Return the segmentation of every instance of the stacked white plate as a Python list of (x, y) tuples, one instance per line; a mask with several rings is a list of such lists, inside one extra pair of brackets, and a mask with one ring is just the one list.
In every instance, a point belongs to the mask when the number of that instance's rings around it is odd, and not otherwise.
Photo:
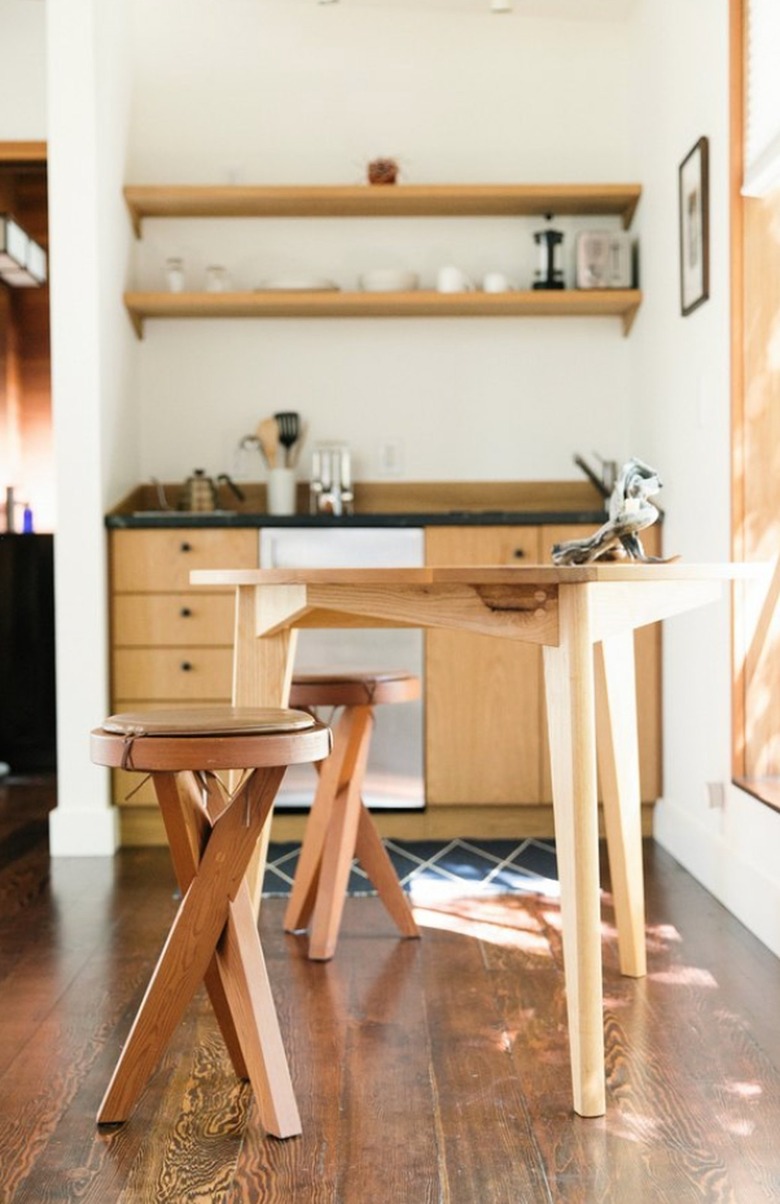
[(339, 285), (331, 279), (318, 277), (296, 276), (291, 275), (274, 278), (263, 283), (254, 291), (339, 291)]

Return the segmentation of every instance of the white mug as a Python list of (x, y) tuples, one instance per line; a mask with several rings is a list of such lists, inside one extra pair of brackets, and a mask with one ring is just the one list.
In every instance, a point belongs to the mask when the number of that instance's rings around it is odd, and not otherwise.
[(437, 276), (437, 291), (444, 293), (454, 293), (474, 290), (474, 285), (465, 273), (457, 266), (446, 266), (439, 269)]
[(509, 279), (504, 273), (493, 271), (485, 274), (482, 286), (485, 293), (501, 293), (512, 290), (513, 286)]
[(267, 486), (267, 509), (269, 514), (280, 516), (295, 514), (296, 506), (296, 486), (295, 469), (286, 467), (274, 467), (269, 470)]

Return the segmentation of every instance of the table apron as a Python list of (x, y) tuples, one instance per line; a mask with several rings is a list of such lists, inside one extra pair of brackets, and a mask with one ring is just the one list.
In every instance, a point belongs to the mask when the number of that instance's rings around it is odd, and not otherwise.
[(561, 586), (532, 584), (459, 584), (384, 585), (270, 584), (237, 586), (239, 593), (253, 598), (255, 636), (274, 635), (290, 627), (351, 627), (402, 626), (441, 628), (498, 636), (515, 641), (552, 646), (559, 645), (559, 588), (586, 591), (589, 597), (589, 638), (593, 643), (716, 601), (722, 594), (722, 582), (710, 580), (636, 581), (628, 582), (595, 582)]
[(469, 585), (457, 584), (387, 585), (263, 585), (238, 587), (238, 591), (255, 591), (255, 633), (259, 636), (273, 635), (287, 627), (314, 627), (401, 626), (443, 628), (500, 636), (517, 641), (540, 644), (556, 644), (558, 640), (557, 587), (533, 585)]

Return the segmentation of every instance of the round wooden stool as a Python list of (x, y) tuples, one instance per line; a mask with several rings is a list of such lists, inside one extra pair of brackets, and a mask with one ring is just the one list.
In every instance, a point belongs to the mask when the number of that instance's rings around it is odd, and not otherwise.
[[(330, 730), (308, 714), (297, 710), (212, 707), (139, 712), (112, 716), (91, 733), (91, 757), (99, 765), (151, 773), (165, 825), (182, 901), (99, 1110), (98, 1123), (124, 1122), (159, 1060), (197, 986), (204, 980), (236, 1073), (251, 1082), (265, 1130), (280, 1138), (302, 1132), (245, 875), (247, 866), (266, 822), (287, 765), (323, 760), (331, 748)], [(237, 788), (229, 793), (215, 774), (222, 769), (243, 771)]]
[(314, 960), (328, 960), (335, 951), (352, 860), (356, 856), (403, 936), (420, 937), (409, 903), (361, 795), (373, 723), (373, 709), (376, 705), (411, 701), (420, 697), (420, 679), (407, 672), (296, 674), (291, 687), (290, 705), (308, 710), (320, 707), (344, 708), (334, 730), (333, 755), (319, 767), (319, 782), (306, 828), (284, 925), (290, 933), (310, 927), (309, 957)]

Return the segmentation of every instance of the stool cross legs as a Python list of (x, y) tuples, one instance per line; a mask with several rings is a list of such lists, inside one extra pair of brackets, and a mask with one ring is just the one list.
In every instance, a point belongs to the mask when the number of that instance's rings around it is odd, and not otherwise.
[[(253, 853), (264, 828), (287, 764), (323, 759), (330, 747), (330, 731), (307, 715), (296, 711), (243, 712), (248, 730), (240, 730), (241, 709), (221, 708), (232, 732), (219, 731), (220, 718), (208, 709), (206, 721), (197, 709), (175, 711), (176, 732), (147, 730), (155, 724), (165, 727), (164, 712), (114, 717), (92, 733), (92, 759), (101, 764), (151, 772), (169, 841), (174, 869), (183, 897), (98, 1112), (98, 1123), (124, 1122), (156, 1066), (198, 985), (204, 980), (237, 1076), (250, 1080), (265, 1130), (278, 1137), (298, 1135), (301, 1127), (245, 875)], [(214, 770), (239, 768), (247, 772), (236, 790), (227, 797), (214, 776)]]
[(291, 687), (290, 704), (298, 708), (344, 707), (334, 729), (334, 749), (330, 758), (319, 766), (319, 781), (307, 825), (284, 922), (285, 930), (293, 932), (310, 926), (309, 957), (313, 960), (328, 960), (335, 952), (352, 861), (356, 856), (402, 935), (411, 938), (420, 936), (409, 902), (361, 795), (377, 704), (412, 701), (421, 695), (418, 677), (405, 672), (339, 673), (328, 674), (296, 674)]

